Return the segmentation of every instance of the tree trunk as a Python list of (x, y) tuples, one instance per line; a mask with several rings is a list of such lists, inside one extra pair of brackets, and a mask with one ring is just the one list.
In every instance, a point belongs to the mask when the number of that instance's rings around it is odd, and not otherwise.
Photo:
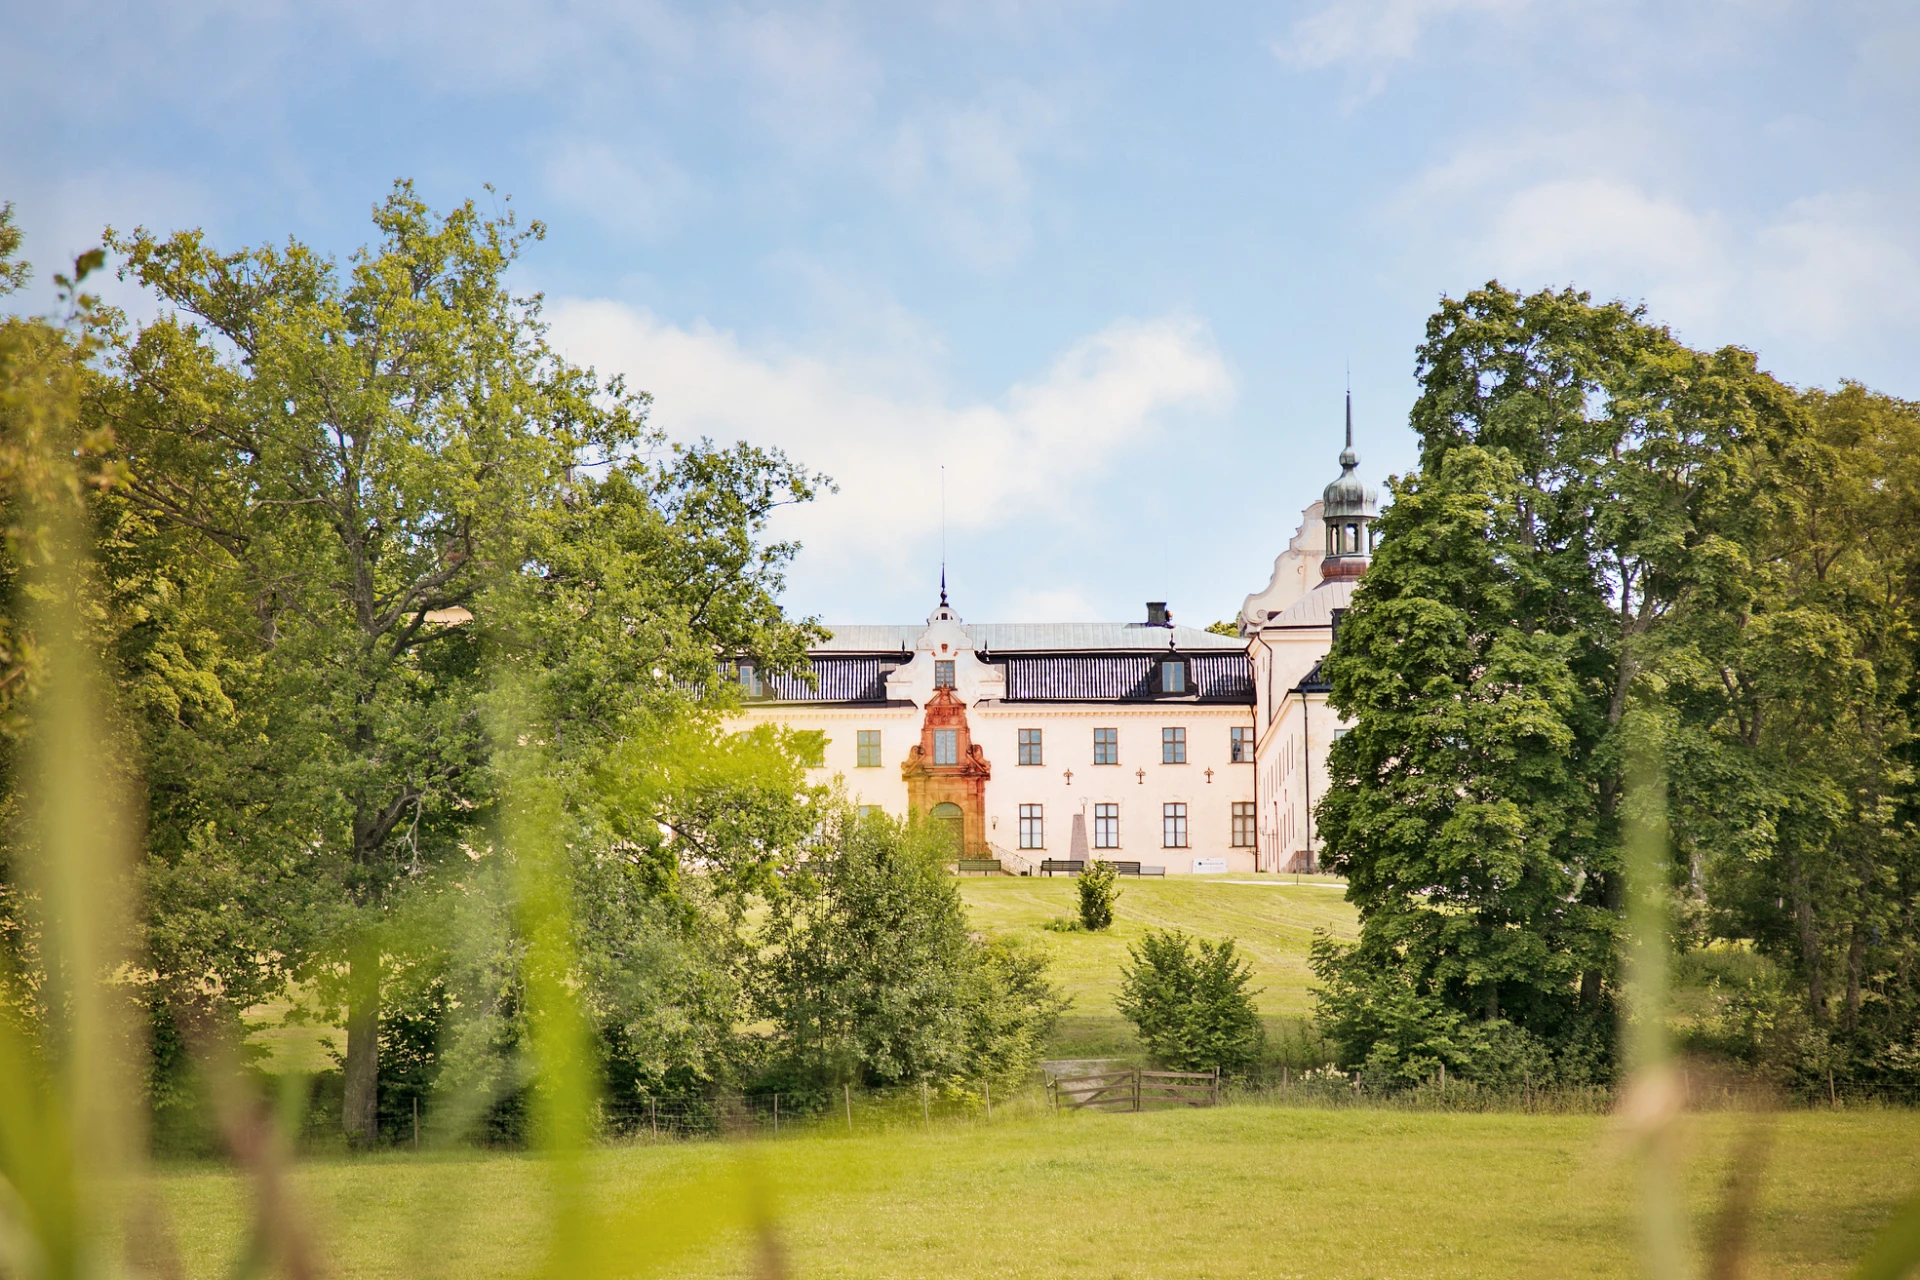
[(1844, 1018), (1844, 1029), (1850, 1033), (1856, 1031), (1861, 1001), (1861, 981), (1866, 941), (1866, 930), (1858, 920), (1852, 923), (1847, 959)]
[(343, 1126), (350, 1142), (371, 1144), (378, 1140), (378, 1036), (380, 1000), (381, 957), (377, 942), (367, 939), (356, 947), (350, 961), (348, 990), (347, 1049), (344, 1070)]
[(1807, 986), (1810, 1016), (1817, 1025), (1824, 1025), (1826, 1020), (1823, 954), (1805, 878), (1804, 868), (1799, 857), (1794, 855), (1790, 879), (1795, 921), (1800, 942)]
[(1598, 1006), (1601, 998), (1602, 978), (1600, 971), (1596, 969), (1586, 969), (1581, 972), (1579, 998), (1582, 1005), (1589, 1008)]

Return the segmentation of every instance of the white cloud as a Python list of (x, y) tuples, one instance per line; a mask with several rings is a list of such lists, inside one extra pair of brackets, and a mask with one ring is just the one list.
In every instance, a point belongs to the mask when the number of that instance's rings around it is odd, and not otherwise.
[(701, 194), (688, 174), (666, 152), (642, 142), (630, 142), (618, 148), (602, 141), (574, 138), (559, 142), (546, 162), (544, 175), (548, 187), (557, 197), (584, 210), (612, 230), (647, 240), (656, 240), (674, 231), (699, 203)]
[(1887, 327), (1920, 319), (1920, 237), (1887, 201), (1859, 191), (1822, 193), (1774, 207), (1722, 207), (1680, 187), (1691, 167), (1657, 128), (1632, 119), (1610, 127), (1511, 136), (1491, 145), (1469, 145), (1409, 183), (1390, 215), (1425, 268), (1443, 263), (1449, 293), (1498, 277), (1512, 288), (1576, 285), (1600, 297), (1645, 300), (1655, 321), (1672, 324), (1690, 343), (1756, 345), (1783, 340), (1829, 344), (1866, 339)]
[(1051, 100), (1028, 89), (1006, 89), (980, 101), (911, 117), (898, 125), (880, 160), (881, 178), (896, 195), (912, 205), (933, 240), (972, 266), (989, 269), (1006, 267), (1022, 258), (1032, 246), (1030, 157), (1057, 134), (1060, 112)]
[(1274, 43), (1273, 52), (1285, 63), (1310, 70), (1344, 63), (1374, 68), (1413, 57), (1425, 28), (1438, 20), (1465, 13), (1511, 14), (1525, 8), (1531, 0), (1337, 0), (1294, 24), (1289, 40)]
[(993, 400), (954, 404), (936, 393), (891, 387), (860, 367), (805, 355), (754, 352), (733, 335), (702, 324), (681, 326), (615, 301), (564, 300), (550, 310), (555, 344), (570, 357), (654, 394), (654, 421), (676, 439), (747, 440), (776, 447), (835, 478), (840, 490), (788, 515), (779, 532), (805, 541), (808, 572), (817, 577), (896, 574), (924, 562), (941, 529), (940, 468), (946, 466), (948, 523), (955, 534), (1016, 523), (1056, 528), (1081, 522), (1091, 490), (1123, 455), (1152, 443), (1179, 415), (1222, 409), (1232, 398), (1234, 381), (1208, 333), (1193, 319), (1120, 320), (1073, 345), (1037, 378), (1017, 384)]

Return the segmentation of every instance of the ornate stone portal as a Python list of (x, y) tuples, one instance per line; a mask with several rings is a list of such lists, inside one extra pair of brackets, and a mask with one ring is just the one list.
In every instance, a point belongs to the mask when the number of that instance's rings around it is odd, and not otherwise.
[(986, 857), (985, 788), (992, 771), (981, 747), (972, 742), (965, 706), (952, 688), (937, 688), (925, 708), (919, 743), (911, 748), (901, 770), (907, 786), (909, 810), (918, 818), (950, 828), (958, 856)]

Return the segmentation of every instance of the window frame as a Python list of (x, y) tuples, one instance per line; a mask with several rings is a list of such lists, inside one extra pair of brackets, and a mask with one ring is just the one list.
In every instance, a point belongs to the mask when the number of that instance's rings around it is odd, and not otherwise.
[(1162, 730), (1162, 764), (1187, 764), (1187, 732), (1185, 726), (1164, 726)]
[(1018, 728), (1017, 733), (1017, 765), (1022, 766), (1042, 766), (1044, 762), (1043, 739), (1043, 731), (1039, 728)]
[(1115, 850), (1121, 848), (1119, 805), (1115, 803), (1096, 803), (1094, 807), (1094, 849)]
[(954, 766), (959, 764), (958, 739), (958, 730), (953, 728), (937, 728), (932, 731), (933, 764), (937, 766)]
[(856, 730), (856, 768), (878, 768), (883, 766), (882, 742), (881, 730)]
[(934, 688), (956, 689), (957, 685), (956, 661), (952, 659), (936, 659), (934, 663)]
[(1256, 807), (1253, 801), (1233, 801), (1231, 809), (1231, 832), (1230, 847), (1237, 848), (1253, 847), (1256, 843)]
[(743, 698), (760, 698), (765, 696), (763, 678), (755, 661), (742, 659), (736, 665), (736, 680)]
[(1190, 848), (1188, 806), (1183, 802), (1165, 802), (1163, 806), (1163, 848), (1174, 849)]
[(1019, 848), (1023, 850), (1044, 850), (1044, 804), (1020, 804), (1018, 808), (1018, 830)]
[[(1189, 664), (1184, 658), (1164, 659), (1159, 665), (1160, 692), (1169, 695), (1185, 695), (1191, 692)], [(1170, 677), (1177, 677), (1178, 683), (1177, 687), (1171, 682)]]
[(1252, 726), (1230, 726), (1230, 763), (1252, 763), (1254, 759), (1255, 738)]
[[(1094, 727), (1094, 737), (1093, 764), (1097, 766), (1109, 765), (1116, 766), (1120, 763), (1119, 757), (1117, 727)], [(1102, 759), (1103, 748), (1110, 758)]]

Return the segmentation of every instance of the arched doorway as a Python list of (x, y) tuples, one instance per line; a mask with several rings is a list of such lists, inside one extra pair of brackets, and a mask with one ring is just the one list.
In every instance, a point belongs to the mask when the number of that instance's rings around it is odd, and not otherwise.
[(959, 856), (963, 848), (964, 834), (964, 816), (960, 806), (950, 802), (942, 802), (934, 806), (929, 813), (929, 819), (937, 838), (947, 845), (951, 856)]

